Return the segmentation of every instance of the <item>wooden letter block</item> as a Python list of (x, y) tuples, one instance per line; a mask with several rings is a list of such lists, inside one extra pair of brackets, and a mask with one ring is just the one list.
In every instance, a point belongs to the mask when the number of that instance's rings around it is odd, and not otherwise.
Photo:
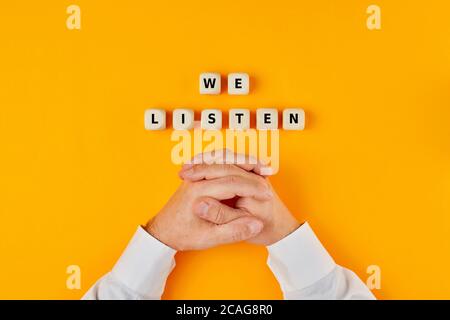
[(250, 111), (247, 109), (230, 109), (229, 112), (229, 129), (240, 130), (245, 130), (250, 128)]
[(176, 130), (189, 130), (193, 128), (194, 124), (194, 111), (189, 109), (175, 109), (173, 112), (172, 116), (172, 120), (173, 128)]
[(145, 129), (148, 130), (162, 130), (166, 128), (166, 111), (162, 109), (147, 109), (145, 112)]
[(260, 130), (274, 130), (278, 129), (278, 110), (274, 108), (260, 108), (262, 109), (257, 109), (257, 129)]
[(207, 130), (220, 130), (222, 127), (222, 114), (221, 110), (215, 109), (206, 109), (202, 111), (201, 116), (201, 128)]
[(228, 94), (233, 95), (248, 95), (249, 91), (250, 85), (249, 75), (246, 73), (230, 73), (228, 76)]
[(287, 109), (283, 109), (283, 129), (286, 130), (303, 130), (305, 126), (305, 113), (303, 109), (299, 108), (291, 108)]
[(200, 94), (208, 94), (215, 95), (220, 94), (221, 90), (221, 77), (219, 73), (201, 73), (199, 77), (199, 82)]

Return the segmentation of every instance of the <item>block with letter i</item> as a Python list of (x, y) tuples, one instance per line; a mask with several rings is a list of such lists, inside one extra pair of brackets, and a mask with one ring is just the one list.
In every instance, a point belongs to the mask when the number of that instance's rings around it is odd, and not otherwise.
[(299, 108), (289, 108), (283, 110), (283, 129), (286, 130), (304, 130), (305, 126), (305, 113), (303, 109)]
[(166, 128), (166, 111), (162, 109), (147, 109), (145, 112), (144, 121), (145, 119), (145, 129), (148, 130), (162, 130)]
[(194, 111), (189, 109), (176, 109), (173, 111), (172, 118), (173, 128), (176, 130), (189, 130), (193, 128), (194, 124)]

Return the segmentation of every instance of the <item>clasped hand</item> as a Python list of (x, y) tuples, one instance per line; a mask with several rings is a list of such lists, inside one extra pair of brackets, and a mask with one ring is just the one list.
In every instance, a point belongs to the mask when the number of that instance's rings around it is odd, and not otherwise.
[[(219, 163), (218, 158), (211, 164), (202, 163), (188, 164), (184, 165), (178, 175), (183, 181), (178, 189), (158, 214), (148, 222), (145, 228), (149, 233), (163, 243), (178, 251), (207, 249), (218, 245), (244, 241), (265, 245), (270, 245), (280, 240), (296, 229), (300, 224), (285, 206), (272, 187), (267, 177), (261, 175), (263, 167), (260, 163), (251, 164), (247, 157), (244, 164), (235, 164)], [(222, 158), (224, 153), (215, 152)]]

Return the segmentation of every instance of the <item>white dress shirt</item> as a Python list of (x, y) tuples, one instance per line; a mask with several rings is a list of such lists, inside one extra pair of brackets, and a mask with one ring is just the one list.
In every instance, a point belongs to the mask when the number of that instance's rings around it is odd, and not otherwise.
[[(308, 223), (304, 223), (301, 227), (280, 241), (267, 247), (269, 254), (267, 262), (279, 283), (285, 299), (375, 299), (371, 292), (359, 278), (351, 271), (336, 264), (315, 235)], [(160, 299), (165, 287), (166, 279), (175, 266), (175, 255), (176, 251), (157, 240), (140, 227), (139, 227), (122, 255), (110, 273), (102, 277), (85, 295), (82, 299), (132, 299), (136, 300), (149, 299)]]

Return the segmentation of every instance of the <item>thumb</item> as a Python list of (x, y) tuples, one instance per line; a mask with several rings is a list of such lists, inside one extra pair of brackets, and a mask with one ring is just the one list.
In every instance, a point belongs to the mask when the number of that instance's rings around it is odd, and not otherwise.
[(238, 242), (246, 240), (254, 237), (259, 234), (262, 230), (264, 226), (262, 222), (258, 219), (253, 217), (241, 217), (224, 224), (214, 226), (211, 231), (211, 243), (213, 246), (218, 245)]

